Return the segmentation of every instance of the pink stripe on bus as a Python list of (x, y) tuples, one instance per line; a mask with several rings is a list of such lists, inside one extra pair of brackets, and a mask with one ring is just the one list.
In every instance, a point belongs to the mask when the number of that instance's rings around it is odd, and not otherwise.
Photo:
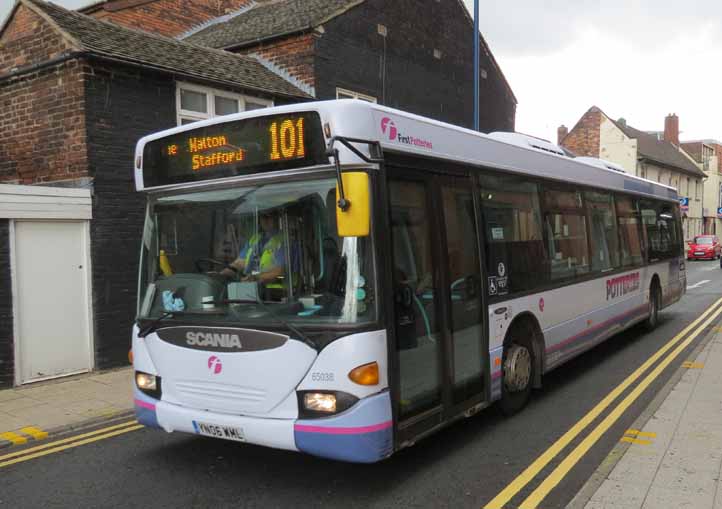
[(338, 434), (352, 434), (369, 433), (386, 429), (392, 426), (392, 422), (391, 420), (371, 426), (355, 427), (328, 427), (307, 425), (295, 424), (293, 429), (297, 431), (315, 433)]
[(557, 350), (582, 337), (614, 323), (631, 315), (637, 314), (644, 310), (648, 310), (648, 305), (644, 304), (614, 317), (589, 328), (546, 349), (547, 352), (552, 352)]
[(156, 405), (138, 399), (134, 399), (135, 406), (139, 406), (147, 409), (154, 410), (156, 409)]

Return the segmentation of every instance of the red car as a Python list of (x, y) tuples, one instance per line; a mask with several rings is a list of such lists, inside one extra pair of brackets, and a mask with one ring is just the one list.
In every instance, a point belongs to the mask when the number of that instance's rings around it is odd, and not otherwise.
[(689, 245), (687, 255), (687, 260), (700, 259), (720, 259), (721, 247), (717, 236), (713, 235), (702, 235), (694, 238), (694, 240), (688, 243)]

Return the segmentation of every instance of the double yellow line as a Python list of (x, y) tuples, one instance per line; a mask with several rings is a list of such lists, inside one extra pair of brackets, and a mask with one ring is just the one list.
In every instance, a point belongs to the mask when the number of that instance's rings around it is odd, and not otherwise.
[[(722, 297), (712, 305), (700, 316), (655, 353), (611, 392), (530, 465), (492, 500), (485, 505), (483, 509), (503, 509), (507, 503), (539, 474), (549, 463), (651, 367), (672, 349), (669, 354), (582, 440), (520, 505), (518, 509), (535, 509), (551, 491), (602, 436), (621, 416), (629, 407), (681, 352), (722, 313)], [(694, 331), (688, 336), (689, 331)]]
[(48, 443), (1, 456), (0, 457), (0, 468), (5, 467), (69, 449), (116, 436), (143, 428), (144, 427), (134, 420), (123, 423)]

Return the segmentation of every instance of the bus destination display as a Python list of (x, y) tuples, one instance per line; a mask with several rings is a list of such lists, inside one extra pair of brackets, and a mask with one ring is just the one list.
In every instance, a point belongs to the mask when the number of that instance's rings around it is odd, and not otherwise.
[(281, 115), (277, 115), (234, 121), (191, 130), (149, 142), (144, 148), (143, 160), (144, 182), (145, 188), (186, 182), (198, 181), (327, 163), (329, 159), (325, 155), (325, 145), (319, 115), (313, 111)]

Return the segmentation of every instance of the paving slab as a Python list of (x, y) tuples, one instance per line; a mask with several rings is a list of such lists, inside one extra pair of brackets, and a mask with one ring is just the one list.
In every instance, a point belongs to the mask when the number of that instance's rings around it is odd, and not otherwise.
[(693, 367), (682, 367), (676, 383), (656, 409), (651, 408), (648, 420), (642, 422), (640, 431), (656, 434), (652, 437), (645, 437), (648, 443), (630, 444), (622, 453), (612, 452), (621, 457), (603, 479), (594, 493), (584, 505), (585, 509), (620, 508), (651, 509), (673, 509), (678, 508), (701, 509), (722, 509), (722, 332), (718, 329), (712, 338), (688, 360)]
[[(124, 415), (130, 416), (133, 408), (132, 391), (132, 367), (100, 373), (69, 377), (0, 391), (0, 435), (7, 432), (29, 439), (33, 438), (22, 432), (22, 428), (35, 427), (52, 435), (93, 423), (97, 423)], [(0, 438), (0, 448), (14, 445), (7, 439)]]

